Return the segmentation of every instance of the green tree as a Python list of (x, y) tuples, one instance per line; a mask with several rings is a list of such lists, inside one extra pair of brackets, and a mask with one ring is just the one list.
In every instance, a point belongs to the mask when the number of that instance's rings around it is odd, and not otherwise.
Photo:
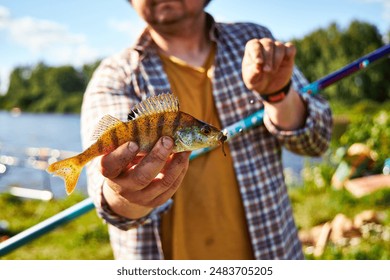
[[(85, 81), (83, 75), (71, 66), (62, 66), (60, 67), (52, 67), (47, 70), (45, 80), (47, 85), (46, 88), (45, 98), (42, 100), (43, 104), (38, 103), (38, 106), (50, 108), (50, 111), (63, 113), (78, 112), (81, 105), (82, 96), (85, 89)], [(74, 99), (78, 100), (75, 105)]]
[(9, 110), (15, 107), (26, 108), (30, 102), (28, 93), (30, 84), (29, 79), (31, 75), (31, 68), (26, 66), (27, 67), (18, 67), (14, 69), (11, 73), (10, 77), (10, 81), (8, 90), (6, 94), (2, 99), (2, 108)]
[(1, 97), (0, 108), (9, 110), (15, 107), (20, 107), (23, 111), (38, 112), (78, 113), (80, 110), (83, 94), (90, 77), (96, 67), (97, 63), (86, 66), (84, 66), (82, 70), (78, 70), (71, 66), (50, 67), (42, 63), (38, 63), (35, 67), (16, 67), (11, 74), (9, 87), (6, 95)]
[(102, 60), (99, 60), (93, 63), (89, 64), (87, 64), (83, 65), (82, 70), (82, 72), (84, 76), (85, 81), (87, 81), (88, 82), (91, 78), (94, 72), (99, 65), (101, 61)]

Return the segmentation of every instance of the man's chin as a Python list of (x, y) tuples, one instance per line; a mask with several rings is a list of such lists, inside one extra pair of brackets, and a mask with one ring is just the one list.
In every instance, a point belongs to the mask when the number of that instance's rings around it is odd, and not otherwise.
[(156, 16), (156, 23), (167, 25), (171, 25), (179, 22), (182, 18), (182, 16), (172, 12), (168, 12), (166, 13), (162, 13)]

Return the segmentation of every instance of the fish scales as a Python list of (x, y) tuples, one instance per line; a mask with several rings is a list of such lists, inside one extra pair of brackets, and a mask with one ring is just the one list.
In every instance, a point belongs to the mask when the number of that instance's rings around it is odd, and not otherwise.
[[(157, 141), (162, 134), (162, 127), (159, 128), (159, 122), (165, 117), (160, 113), (155, 115), (138, 117), (139, 118), (129, 121), (127, 124), (129, 131), (132, 131), (132, 134), (128, 140), (133, 141), (139, 145), (141, 151), (148, 152), (151, 148)], [(171, 135), (165, 134), (169, 136)]]
[(97, 156), (109, 153), (128, 141), (133, 141), (138, 144), (141, 152), (149, 152), (161, 136), (170, 136), (174, 141), (174, 147), (173, 152), (191, 151), (202, 148), (214, 146), (223, 143), (226, 139), (226, 135), (218, 129), (197, 119), (190, 115), (183, 112), (179, 111), (179, 104), (177, 98), (171, 94), (162, 94), (160, 95), (151, 97), (136, 105), (129, 116), (130, 120), (125, 123), (111, 116), (107, 115), (100, 120), (93, 137), (95, 142), (83, 152), (73, 157), (69, 158), (53, 163), (48, 167), (47, 171), (63, 178), (67, 193), (70, 194), (76, 186), (79, 175), (85, 164)]
[[(130, 134), (128, 130), (128, 126), (124, 123), (119, 121), (116, 124), (106, 131), (97, 139), (95, 144), (91, 145), (97, 145), (98, 147), (98, 153), (96, 156), (104, 154), (106, 154), (112, 151), (116, 148), (128, 141), (129, 141)], [(95, 149), (93, 153), (96, 153)]]

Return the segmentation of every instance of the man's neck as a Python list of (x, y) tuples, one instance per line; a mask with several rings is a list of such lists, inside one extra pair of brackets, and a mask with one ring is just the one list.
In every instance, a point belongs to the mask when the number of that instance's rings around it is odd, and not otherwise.
[(150, 29), (150, 33), (153, 40), (158, 47), (161, 53), (168, 56), (174, 56), (194, 66), (202, 66), (204, 63), (210, 51), (211, 43), (206, 25), (206, 17), (204, 13), (198, 20), (189, 22), (179, 28), (178, 27), (170, 29), (168, 33), (163, 30), (157, 30), (153, 28)]

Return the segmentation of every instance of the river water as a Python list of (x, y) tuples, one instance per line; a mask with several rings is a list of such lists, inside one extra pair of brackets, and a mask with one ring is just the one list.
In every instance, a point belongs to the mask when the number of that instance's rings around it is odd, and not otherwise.
[[(17, 186), (26, 188), (50, 190), (57, 196), (61, 197), (65, 195), (63, 182), (60, 178), (51, 176), (45, 171), (41, 169), (33, 167), (31, 154), (36, 150), (30, 148), (40, 148), (41, 154), (52, 149), (77, 152), (81, 152), (80, 123), (80, 115), (43, 114), (36, 114), (24, 113), (15, 115), (8, 112), (0, 111), (0, 160), (8, 162), (5, 173), (0, 174), (0, 192), (4, 192), (8, 190), (10, 186)], [(80, 177), (78, 185), (78, 190), (85, 192), (86, 188), (85, 170)]]
[[(38, 153), (46, 153), (46, 148), (66, 151), (79, 152), (83, 149), (81, 148), (80, 129), (80, 116), (68, 114), (67, 115), (57, 114), (36, 114), (24, 113), (15, 115), (8, 112), (0, 111), (0, 192), (7, 192), (11, 186), (16, 186), (27, 188), (46, 190), (52, 191), (56, 197), (64, 197), (65, 194), (63, 181), (59, 178), (48, 174), (44, 169), (35, 168), (31, 161), (37, 157), (31, 157), (31, 153), (37, 150), (32, 148), (37, 148), (41, 149)], [(301, 157), (288, 152), (284, 150), (283, 155), (284, 165), (297, 181), (299, 180), (300, 172), (302, 168), (304, 159)], [(86, 193), (86, 176), (84, 170), (80, 177), (76, 190)], [(10, 162), (9, 158), (15, 159)]]

